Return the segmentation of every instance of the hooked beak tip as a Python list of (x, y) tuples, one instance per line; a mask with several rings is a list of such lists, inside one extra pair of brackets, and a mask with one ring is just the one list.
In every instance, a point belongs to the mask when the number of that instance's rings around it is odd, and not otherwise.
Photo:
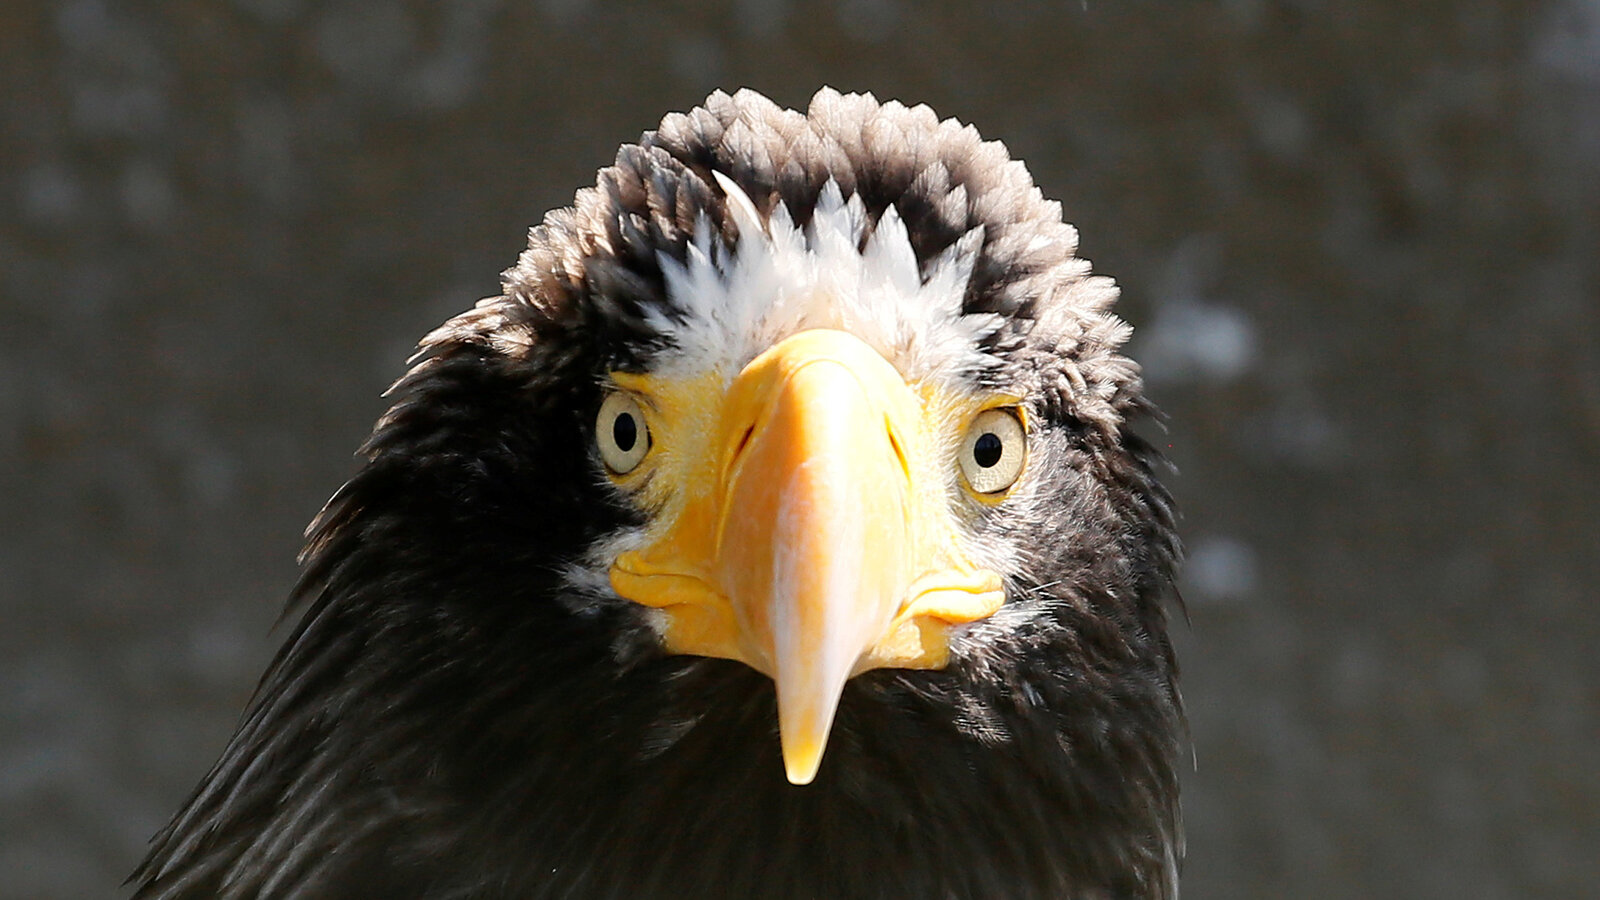
[(783, 753), (786, 775), (790, 783), (799, 786), (808, 785), (813, 781), (819, 769), (825, 746), (823, 741), (784, 741)]
[(817, 690), (817, 685), (798, 689), (792, 680), (785, 682), (779, 675), (779, 720), (780, 742), (786, 776), (791, 784), (809, 785), (816, 777), (826, 750), (843, 687), (843, 678), (836, 679), (838, 683)]

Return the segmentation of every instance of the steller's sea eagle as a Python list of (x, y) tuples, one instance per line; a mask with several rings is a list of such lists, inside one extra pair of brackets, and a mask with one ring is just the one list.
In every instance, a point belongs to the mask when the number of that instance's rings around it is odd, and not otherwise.
[(133, 875), (137, 898), (221, 897), (542, 898), (1173, 898), (1182, 850), (1176, 771), (1184, 727), (1166, 621), (1179, 545), (1157, 453), (1129, 430), (1147, 412), (1137, 365), (1118, 352), (1130, 329), (1109, 312), (1118, 290), (1075, 255), (1076, 232), (1001, 145), (931, 111), (823, 89), (800, 114), (750, 91), (715, 95), (626, 146), (571, 207), (549, 213), (496, 295), (431, 332), (361, 452), (365, 463), (309, 527), (298, 624), (270, 666), (228, 747)]

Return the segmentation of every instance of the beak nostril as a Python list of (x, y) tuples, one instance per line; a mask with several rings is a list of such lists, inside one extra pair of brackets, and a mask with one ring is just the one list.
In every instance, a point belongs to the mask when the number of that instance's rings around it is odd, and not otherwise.
[(754, 428), (753, 423), (745, 428), (738, 441), (731, 452), (729, 459), (730, 466), (737, 462), (749, 444), (753, 434)]
[(893, 423), (886, 418), (885, 422), (887, 437), (901, 471), (906, 473), (910, 473), (910, 465), (905, 451), (897, 435)]

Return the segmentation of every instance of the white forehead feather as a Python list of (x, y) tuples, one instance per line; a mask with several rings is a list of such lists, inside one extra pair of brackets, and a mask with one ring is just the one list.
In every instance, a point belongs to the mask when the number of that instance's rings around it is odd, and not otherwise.
[(727, 208), (739, 232), (736, 246), (730, 249), (702, 215), (683, 263), (663, 252), (659, 257), (670, 301), (682, 319), (670, 320), (664, 311), (655, 313), (657, 326), (674, 340), (677, 350), (659, 362), (660, 368), (683, 374), (714, 369), (732, 375), (758, 354), (789, 335), (811, 328), (834, 328), (851, 333), (879, 352), (910, 381), (949, 380), (995, 362), (979, 350), (979, 342), (1003, 324), (996, 314), (962, 315), (962, 301), (983, 236), (981, 226), (968, 232), (920, 271), (905, 225), (892, 205), (873, 227), (858, 195), (845, 201), (836, 182), (826, 183), (807, 227), (797, 228), (787, 207), (779, 203), (765, 222), (747, 194), (725, 175), (714, 173), (727, 198)]

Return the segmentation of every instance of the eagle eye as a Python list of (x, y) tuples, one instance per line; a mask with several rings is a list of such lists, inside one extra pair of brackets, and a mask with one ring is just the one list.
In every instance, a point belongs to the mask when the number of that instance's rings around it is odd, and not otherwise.
[(602, 404), (596, 420), (596, 440), (603, 462), (612, 473), (620, 475), (629, 473), (638, 466), (650, 448), (650, 436), (643, 412), (638, 402), (629, 394), (620, 391), (609, 394)]
[(962, 472), (971, 489), (980, 494), (993, 494), (1007, 489), (1017, 481), (1023, 469), (1027, 451), (1025, 430), (1015, 410), (1000, 408), (982, 411), (970, 424), (961, 447), (959, 460)]

